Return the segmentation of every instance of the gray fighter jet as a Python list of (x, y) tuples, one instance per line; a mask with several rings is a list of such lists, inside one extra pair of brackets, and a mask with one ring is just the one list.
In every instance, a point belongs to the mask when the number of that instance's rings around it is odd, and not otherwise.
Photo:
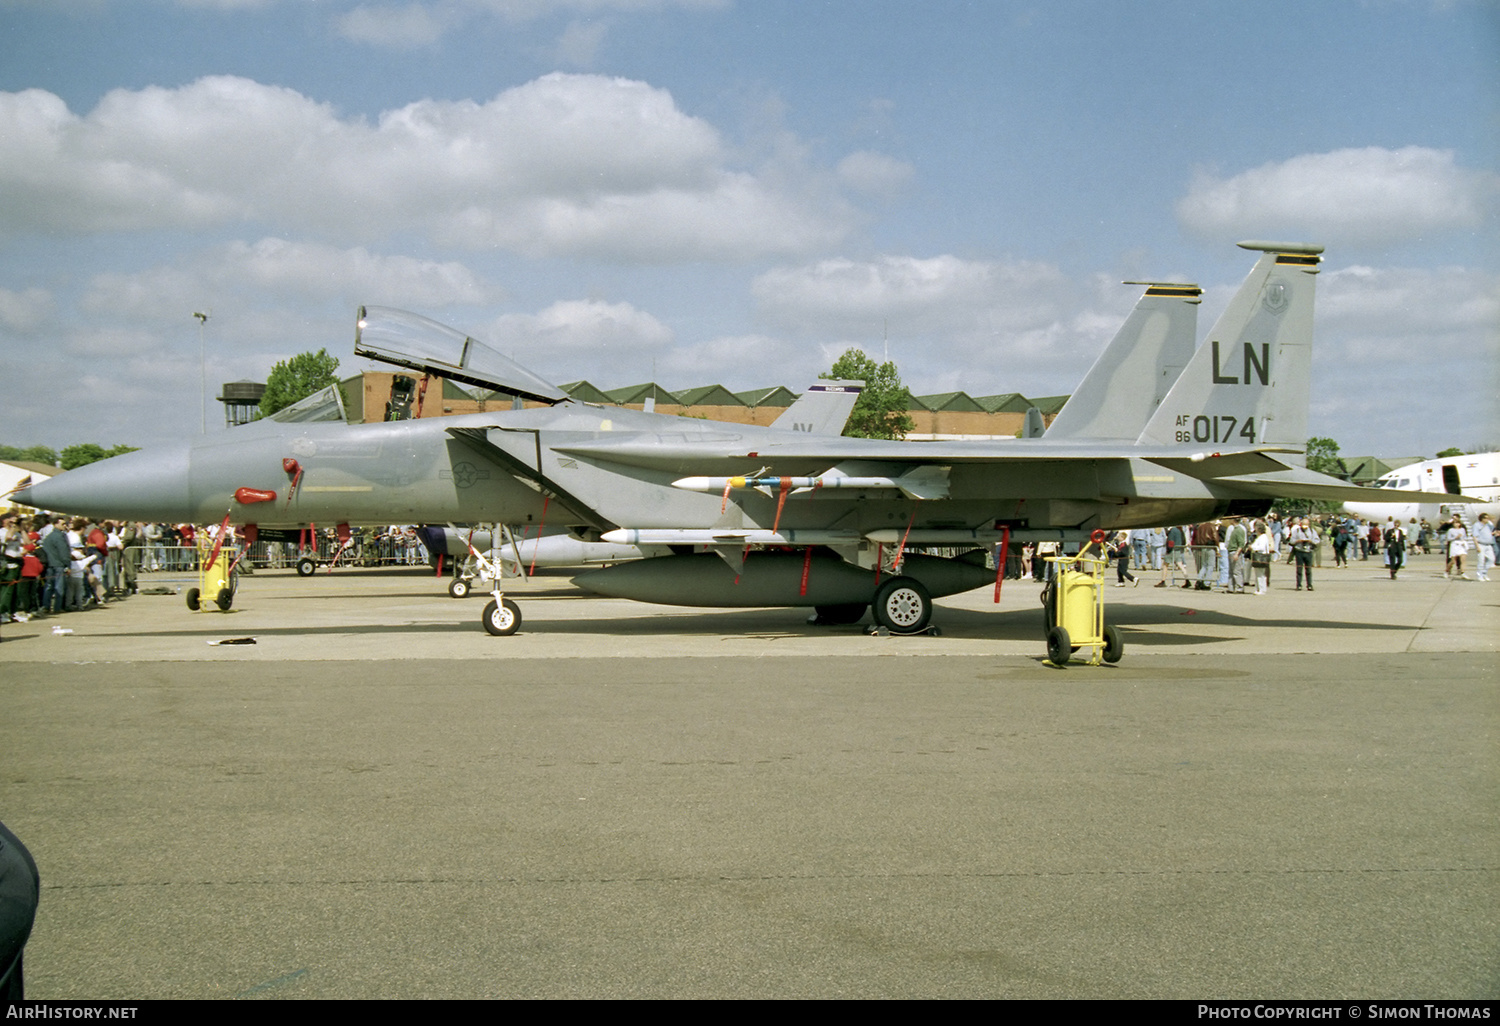
[[(1195, 304), (1192, 286), (1151, 286), (1141, 301), (1165, 304), (1166, 320), (1147, 314), (1117, 341), (1139, 359), (1126, 361), (1114, 344), (1047, 437), (1001, 441), (893, 442), (695, 420), (582, 403), (470, 337), (416, 315), (373, 307), (360, 310), (355, 353), (547, 404), (529, 409), (361, 425), (318, 419), (306, 410), (168, 447), (121, 455), (34, 486), (16, 498), (33, 506), (135, 519), (210, 522), (226, 516), (243, 525), (489, 523), (566, 525), (578, 538), (640, 546), (670, 554), (582, 574), (576, 583), (598, 593), (688, 606), (815, 606), (824, 622), (853, 622), (872, 606), (876, 623), (902, 633), (926, 628), (933, 599), (985, 584), (984, 549), (1000, 540), (1081, 542), (1095, 531), (1159, 526), (1266, 512), (1274, 498), (1367, 499), (1371, 492), (1304, 469), (1314, 290), (1322, 246), (1247, 241), (1239, 245), (1262, 254), (1219, 321), (1173, 381), (1184, 329), (1169, 308)], [(520, 609), (497, 591), (481, 619), (491, 634), (511, 634), (520, 623)], [(956, 558), (906, 553), (910, 545), (970, 549)], [(1123, 382), (1133, 393), (1122, 397), (1102, 384)], [(1385, 490), (1387, 501), (1410, 501), (1408, 494)]]

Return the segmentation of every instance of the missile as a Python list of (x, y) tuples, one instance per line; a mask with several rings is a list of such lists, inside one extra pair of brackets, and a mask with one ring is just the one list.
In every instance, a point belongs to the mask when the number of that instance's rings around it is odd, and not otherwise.
[(819, 545), (826, 546), (843, 546), (857, 544), (861, 537), (856, 531), (824, 530), (708, 529), (617, 529), (601, 534), (602, 541), (616, 545), (658, 545), (698, 545), (721, 546), (746, 545), (795, 546)]
[(896, 479), (888, 477), (851, 477), (830, 475), (815, 477), (783, 477), (779, 476), (759, 477), (687, 477), (673, 482), (673, 487), (691, 491), (717, 493), (728, 487), (737, 490), (756, 488), (778, 490), (784, 485), (790, 489), (838, 489), (847, 488), (870, 489), (896, 489), (900, 487)]
[(948, 478), (950, 468), (944, 466), (920, 465), (898, 477), (844, 474), (836, 469), (815, 477), (757, 476), (713, 477), (687, 477), (673, 481), (673, 487), (685, 490), (712, 493), (749, 489), (797, 494), (827, 490), (855, 489), (872, 490), (900, 490), (906, 497), (914, 499), (949, 498)]

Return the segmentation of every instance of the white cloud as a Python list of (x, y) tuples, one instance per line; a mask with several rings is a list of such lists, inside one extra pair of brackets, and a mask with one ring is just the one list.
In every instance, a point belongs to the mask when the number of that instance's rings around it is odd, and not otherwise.
[(668, 93), (640, 82), (589, 75), (552, 74), (504, 92), (487, 103), (424, 100), (382, 114), (375, 124), (338, 113), (294, 91), (233, 77), (207, 77), (182, 88), (111, 91), (86, 117), (72, 114), (58, 97), (40, 90), (0, 95), (0, 193), (0, 232), (94, 232), (168, 228), (198, 228), (248, 222), (341, 244), (372, 242), (406, 230), (468, 248), (504, 247), (529, 255), (660, 261), (731, 259), (804, 252), (838, 242), (854, 223), (854, 211), (830, 189), (831, 177), (775, 161), (762, 172), (727, 166), (725, 149), (714, 127), (679, 110)]
[(1073, 291), (1057, 267), (1032, 261), (993, 262), (971, 261), (946, 255), (930, 258), (888, 256), (863, 262), (840, 258), (800, 267), (772, 269), (757, 278), (751, 288), (763, 314), (778, 323), (846, 334), (863, 333), (885, 321), (904, 331), (985, 332), (1025, 328), (1064, 317), (1062, 302)]
[[(335, 21), (335, 29), (348, 40), (364, 44), (397, 49), (409, 49), (414, 45), (428, 45), (478, 17), (498, 17), (514, 25), (554, 16), (589, 16), (648, 13), (670, 9), (703, 10), (723, 9), (729, 0), (446, 0), (431, 3), (361, 5)], [(591, 52), (602, 38), (602, 22), (597, 30), (590, 28), (579, 35), (570, 27), (558, 44), (562, 48), (584, 46)], [(586, 66), (589, 61), (574, 61), (575, 66)], [(240, 0), (217, 0), (228, 4)]]
[(650, 377), (653, 360), (670, 349), (674, 332), (652, 315), (628, 303), (589, 299), (559, 301), (534, 314), (505, 314), (474, 330), (475, 337), (549, 380), (559, 382), (586, 378), (613, 387)]
[(914, 170), (910, 164), (871, 151), (858, 151), (843, 158), (837, 166), (838, 176), (844, 184), (860, 192), (889, 199), (906, 186), (913, 176)]
[(560, 63), (577, 68), (587, 68), (594, 64), (609, 26), (606, 21), (599, 20), (590, 22), (571, 21), (558, 39), (553, 51), (554, 58)]
[(265, 8), (273, 5), (278, 0), (175, 0), (179, 5), (188, 8), (203, 8), (229, 11), (234, 10), (251, 10)]
[(830, 366), (838, 353), (826, 357), (821, 346), (805, 342), (796, 342), (761, 334), (718, 337), (698, 344), (676, 347), (659, 361), (657, 379), (667, 386), (680, 389), (715, 383), (724, 384), (733, 391), (783, 385), (799, 392)]
[(1270, 163), (1225, 179), (1201, 170), (1177, 206), (1178, 218), (1187, 229), (1204, 236), (1251, 235), (1306, 239), (1334, 245), (1392, 244), (1450, 232), (1476, 229), (1485, 221), (1500, 187), (1500, 175), (1458, 167), (1453, 151), (1411, 146), (1396, 150), (1373, 147), (1304, 155), (1279, 163)]
[[(1406, 268), (1375, 268), (1358, 265), (1320, 274), (1317, 313), (1320, 328), (1348, 340), (1350, 356), (1398, 359), (1418, 354), (1427, 360), (1446, 358), (1500, 357), (1500, 274), (1464, 268), (1416, 269)], [(1371, 350), (1378, 338), (1396, 344), (1394, 349)]]
[(394, 49), (408, 50), (429, 46), (439, 41), (453, 23), (453, 18), (428, 5), (410, 4), (399, 6), (359, 6), (336, 19), (335, 26), (340, 35), (351, 41)]
[(267, 238), (253, 244), (237, 241), (199, 255), (180, 266), (159, 267), (131, 274), (109, 273), (94, 277), (82, 304), (86, 311), (156, 324), (177, 324), (192, 310), (237, 301), (249, 305), (294, 301), (337, 299), (350, 308), (362, 302), (429, 308), (458, 303), (481, 303), (494, 298), (494, 290), (486, 287), (464, 264), (373, 254), (362, 248), (340, 249), (318, 244)]
[(483, 340), (506, 353), (516, 347), (547, 353), (659, 350), (671, 344), (673, 332), (655, 317), (627, 303), (609, 303), (597, 300), (566, 300), (555, 303), (536, 314), (506, 314), (493, 321), (490, 337)]
[(51, 314), (53, 309), (53, 295), (48, 291), (34, 287), (21, 291), (0, 288), (0, 329), (26, 335), (34, 334)]

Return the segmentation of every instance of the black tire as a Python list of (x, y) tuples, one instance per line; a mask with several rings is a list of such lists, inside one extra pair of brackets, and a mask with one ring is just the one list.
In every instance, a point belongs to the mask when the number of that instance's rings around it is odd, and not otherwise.
[(1113, 625), (1105, 625), (1103, 632), (1104, 644), (1102, 658), (1107, 663), (1116, 663), (1122, 658), (1124, 647), (1124, 640), (1118, 628)]
[(451, 582), (448, 590), (451, 597), (457, 599), (463, 599), (470, 593), (470, 584), (467, 578), (457, 577)]
[(522, 620), (521, 613), (517, 605), (508, 599), (504, 599), (498, 604), (492, 599), (485, 607), (482, 616), (482, 622), (487, 632), (494, 636), (510, 636), (518, 630)]
[(296, 567), (298, 575), (305, 577), (312, 576), (315, 572), (317, 568), (317, 561), (311, 557), (303, 557), (298, 560)]
[(1044, 620), (1043, 628), (1045, 632), (1057, 625), (1057, 583), (1055, 579), (1044, 584), (1040, 598), (1043, 606)]
[(815, 606), (815, 615), (810, 622), (816, 625), (849, 625), (857, 623), (863, 618), (868, 605), (862, 603), (851, 603), (847, 604)]
[(233, 600), (233, 591), (227, 587), (219, 591), (215, 601), (216, 604), (221, 611), (227, 611), (231, 608)]
[(200, 590), (197, 588), (189, 588), (185, 595), (187, 607), (192, 611), (197, 611), (199, 607)]
[(877, 588), (872, 604), (873, 615), (877, 624), (895, 633), (910, 634), (918, 633), (926, 628), (932, 613), (932, 601), (926, 588), (914, 578), (899, 576), (888, 579)]
[(1072, 649), (1070, 637), (1066, 629), (1060, 626), (1055, 626), (1049, 629), (1046, 639), (1048, 659), (1057, 666), (1065, 665), (1070, 661)]

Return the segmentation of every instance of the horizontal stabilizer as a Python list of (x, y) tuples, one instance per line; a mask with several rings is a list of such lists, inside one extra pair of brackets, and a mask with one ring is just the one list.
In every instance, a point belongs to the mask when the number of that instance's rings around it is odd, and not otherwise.
[[(1289, 464), (1273, 457), (1266, 451), (1242, 451), (1226, 453), (1196, 454), (1192, 456), (1151, 458), (1150, 462), (1172, 470), (1184, 476), (1205, 480), (1248, 475), (1272, 473), (1289, 469)], [(1297, 454), (1302, 450), (1291, 450)]]

